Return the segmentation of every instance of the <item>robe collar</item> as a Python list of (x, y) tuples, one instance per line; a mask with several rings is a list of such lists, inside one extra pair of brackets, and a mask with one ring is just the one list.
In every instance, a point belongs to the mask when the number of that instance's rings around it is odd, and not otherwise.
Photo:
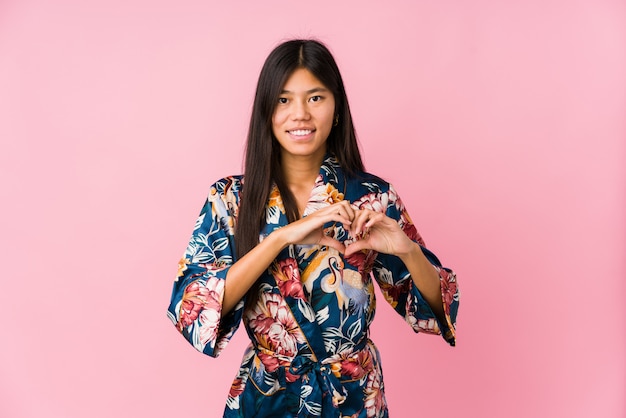
[[(309, 196), (303, 215), (306, 216), (322, 208), (337, 202), (343, 200), (346, 190), (346, 177), (336, 158), (331, 154), (327, 154), (324, 159), (320, 167), (319, 172)], [(261, 232), (261, 236), (267, 236), (274, 230), (288, 224), (286, 213), (280, 193), (276, 184), (274, 182), (266, 207), (266, 224)]]
[(336, 158), (332, 154), (327, 154), (320, 167), (319, 172), (312, 189), (306, 206), (303, 215), (306, 216), (322, 208), (343, 200), (346, 190), (346, 178), (344, 173)]

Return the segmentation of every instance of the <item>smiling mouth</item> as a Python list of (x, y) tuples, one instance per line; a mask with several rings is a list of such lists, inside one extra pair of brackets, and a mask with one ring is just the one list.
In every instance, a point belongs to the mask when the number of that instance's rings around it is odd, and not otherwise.
[(296, 136), (305, 136), (310, 134), (314, 131), (307, 129), (302, 129), (300, 130), (296, 130), (288, 131), (289, 134)]

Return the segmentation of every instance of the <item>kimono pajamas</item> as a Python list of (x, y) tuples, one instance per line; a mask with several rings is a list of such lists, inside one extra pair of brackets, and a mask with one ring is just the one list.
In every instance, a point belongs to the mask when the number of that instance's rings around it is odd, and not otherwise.
[[(415, 285), (407, 269), (398, 257), (368, 250), (346, 257), (333, 248), (316, 245), (292, 245), (282, 251), (248, 294), (228, 314), (221, 318), (224, 283), (229, 267), (235, 262), (234, 230), (244, 181), (241, 176), (228, 177), (214, 183), (198, 219), (175, 281), (168, 315), (179, 331), (197, 350), (216, 358), (227, 344), (242, 320), (251, 341), (228, 395), (224, 417), (388, 417), (379, 353), (369, 338), (369, 327), (375, 314), (375, 297), (373, 279), (377, 281), (384, 297), (415, 331), (442, 335), (449, 344), (455, 344), (455, 323), (459, 297), (455, 274), (441, 265), (438, 259), (426, 248), (393, 186), (373, 175), (364, 173), (356, 179), (346, 178), (333, 156), (324, 160), (303, 216), (347, 198), (355, 208), (379, 211), (396, 220), (406, 235), (422, 246), (423, 252), (439, 273), (446, 322), (440, 322)], [(275, 186), (266, 205), (266, 222), (259, 240), (288, 223), (279, 191)], [(340, 223), (330, 223), (324, 226), (324, 232), (347, 244), (353, 240)]]

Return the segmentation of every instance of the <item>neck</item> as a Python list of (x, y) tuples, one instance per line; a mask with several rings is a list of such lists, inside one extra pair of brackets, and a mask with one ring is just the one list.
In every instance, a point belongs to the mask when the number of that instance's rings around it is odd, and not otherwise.
[(282, 166), (284, 178), (287, 185), (291, 190), (304, 188), (309, 190), (317, 177), (326, 152), (322, 152), (318, 155), (312, 156), (288, 156), (282, 155)]

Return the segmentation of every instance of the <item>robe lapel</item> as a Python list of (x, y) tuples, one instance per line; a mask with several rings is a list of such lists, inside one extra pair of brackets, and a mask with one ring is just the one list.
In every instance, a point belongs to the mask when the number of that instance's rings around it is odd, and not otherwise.
[[(289, 405), (302, 405), (303, 401), (308, 407), (290, 411), (300, 417), (319, 416), (339, 418), (338, 405), (345, 400), (346, 392), (329, 366), (323, 363), (329, 357), (325, 346), (321, 328), (317, 321), (316, 314), (306, 296), (302, 279), (302, 269), (299, 265), (295, 246), (292, 245), (282, 251), (269, 269), (269, 273), (273, 278), (282, 296), (305, 337), (305, 342), (287, 370), (293, 377), (298, 376), (295, 381), (286, 385), (286, 397), (290, 400)], [(345, 191), (345, 182), (341, 179), (344, 186), (341, 193), (336, 186), (339, 180), (338, 167), (332, 158), (327, 158), (322, 165), (317, 179), (304, 212), (304, 217), (343, 198), (343, 191)], [(262, 233), (265, 237), (274, 230), (288, 224), (278, 187), (274, 186), (267, 207), (266, 225)], [(310, 390), (302, 391), (303, 382), (306, 382)], [(333, 225), (326, 225), (329, 229)]]

